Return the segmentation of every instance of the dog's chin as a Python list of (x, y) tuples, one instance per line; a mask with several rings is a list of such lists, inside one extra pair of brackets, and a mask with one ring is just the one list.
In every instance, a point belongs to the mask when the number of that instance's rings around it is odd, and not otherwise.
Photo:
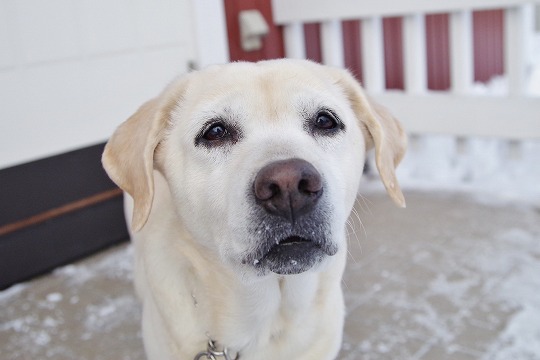
[(280, 275), (290, 275), (299, 274), (309, 270), (324, 260), (325, 257), (334, 255), (336, 251), (327, 247), (323, 247), (319, 243), (312, 240), (294, 236), (290, 236), (273, 245), (265, 255), (260, 259), (254, 261), (254, 266), (258, 269), (264, 272), (270, 271)]

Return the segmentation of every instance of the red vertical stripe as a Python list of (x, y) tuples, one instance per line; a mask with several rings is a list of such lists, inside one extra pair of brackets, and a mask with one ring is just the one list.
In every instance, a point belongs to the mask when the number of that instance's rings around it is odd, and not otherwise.
[(306, 58), (320, 63), (322, 62), (321, 36), (320, 35), (320, 23), (310, 23), (308, 24), (304, 24), (304, 32), (305, 42)]
[(404, 89), (403, 49), (402, 26), (402, 17), (383, 18), (384, 49), (385, 55), (385, 64), (386, 86), (387, 89)]
[(487, 11), (479, 11), (473, 13), (474, 45), (474, 63), (475, 81), (485, 82), (494, 76), (504, 74), (503, 32), (503, 22), (504, 14), (502, 10), (491, 10)]
[(448, 14), (439, 14), (435, 15), (426, 15), (426, 41), (427, 63), (427, 71), (428, 89), (433, 90), (448, 90), (450, 87), (450, 67), (449, 34), (449, 18)]
[(362, 66), (361, 39), (361, 30), (360, 21), (356, 20), (351, 21), (346, 21), (342, 22), (343, 37), (344, 45), (344, 57), (345, 65), (355, 76), (359, 81), (363, 80)]

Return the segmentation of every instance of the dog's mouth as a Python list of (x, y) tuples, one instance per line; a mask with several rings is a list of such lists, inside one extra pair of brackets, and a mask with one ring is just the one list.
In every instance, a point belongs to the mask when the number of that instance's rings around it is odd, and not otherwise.
[(262, 258), (254, 261), (255, 267), (263, 267), (275, 273), (282, 275), (289, 275), (302, 273), (312, 268), (317, 263), (323, 259), (325, 255), (333, 255), (333, 253), (329, 253), (323, 249), (320, 244), (310, 239), (297, 236), (288, 236), (276, 242)]

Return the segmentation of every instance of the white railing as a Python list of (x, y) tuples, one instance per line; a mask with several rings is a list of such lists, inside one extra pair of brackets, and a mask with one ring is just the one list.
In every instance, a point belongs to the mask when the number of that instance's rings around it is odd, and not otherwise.
[[(476, 136), (492, 136), (515, 140), (540, 139), (540, 98), (526, 94), (526, 78), (531, 59), (529, 52), (532, 45), (534, 4), (540, 4), (540, 0), (450, 0), (445, 2), (428, 0), (331, 0), (273, 0), (274, 21), (284, 27), (286, 57), (305, 58), (303, 24), (316, 22), (321, 23), (321, 46), (323, 63), (336, 66), (344, 66), (342, 31), (341, 22), (345, 20), (361, 19), (364, 86), (373, 98), (390, 108), (412, 134), (447, 134), (461, 137)], [(504, 61), (508, 90), (506, 96), (481, 96), (470, 93), (474, 80), (473, 69), (473, 51), (472, 10), (503, 9), (505, 13), (504, 24)], [(427, 87), (427, 65), (425, 25), (425, 14), (450, 13), (451, 90), (444, 92), (429, 91)], [(382, 20), (386, 16), (404, 16), (404, 91), (386, 90), (384, 64)]]

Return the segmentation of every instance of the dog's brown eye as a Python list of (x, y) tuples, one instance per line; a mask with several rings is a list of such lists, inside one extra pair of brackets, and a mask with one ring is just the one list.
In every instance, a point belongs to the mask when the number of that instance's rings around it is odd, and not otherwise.
[(304, 129), (312, 134), (312, 136), (320, 136), (329, 137), (337, 135), (345, 130), (345, 125), (336, 114), (335, 112), (327, 108), (321, 108), (315, 113), (310, 117), (305, 120), (307, 120), (304, 125)]
[(333, 115), (325, 111), (318, 113), (316, 118), (315, 123), (316, 128), (323, 130), (330, 130), (334, 129), (338, 127), (338, 123), (337, 121)]
[(213, 125), (208, 129), (204, 132), (203, 137), (205, 140), (210, 141), (215, 141), (219, 140), (223, 138), (227, 135), (227, 130), (223, 124), (219, 123)]
[(221, 147), (227, 145), (232, 145), (239, 141), (242, 137), (241, 129), (238, 124), (228, 122), (224, 120), (213, 119), (208, 122), (202, 127), (200, 132), (197, 135), (194, 142), (195, 146), (204, 146), (208, 148), (217, 147)]

